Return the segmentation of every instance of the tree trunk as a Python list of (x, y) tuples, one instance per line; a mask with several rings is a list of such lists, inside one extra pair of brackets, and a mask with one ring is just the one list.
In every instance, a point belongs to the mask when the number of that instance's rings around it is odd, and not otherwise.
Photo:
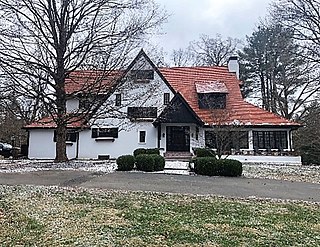
[(56, 154), (55, 161), (56, 163), (63, 162), (67, 161), (68, 160), (66, 152), (66, 124), (62, 122), (63, 123), (57, 123), (56, 136)]

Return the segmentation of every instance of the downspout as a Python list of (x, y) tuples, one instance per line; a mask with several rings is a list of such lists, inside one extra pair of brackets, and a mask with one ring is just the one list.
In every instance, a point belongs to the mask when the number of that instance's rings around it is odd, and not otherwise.
[(157, 128), (158, 130), (158, 137), (157, 144), (157, 148), (160, 149), (161, 145), (160, 147), (161, 135), (161, 124), (160, 122)]

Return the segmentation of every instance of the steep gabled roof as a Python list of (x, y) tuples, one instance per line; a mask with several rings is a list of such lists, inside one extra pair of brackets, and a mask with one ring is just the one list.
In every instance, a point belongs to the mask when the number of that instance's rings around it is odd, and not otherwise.
[(204, 125), (202, 121), (189, 105), (187, 103), (178, 91), (170, 102), (170, 103), (162, 112), (155, 121), (154, 124), (155, 126), (160, 123), (195, 123), (200, 125)]
[[(260, 126), (299, 126), (299, 124), (267, 111), (253, 105), (243, 100), (239, 86), (241, 83), (236, 77), (234, 73), (230, 73), (227, 67), (210, 66), (202, 66), (200, 67), (184, 67), (160, 68), (160, 71), (173, 88), (182, 95), (188, 104), (204, 123), (209, 125), (220, 124), (231, 124), (235, 122), (239, 123), (243, 125)], [(227, 98), (226, 109), (200, 109), (198, 103), (198, 97), (196, 89), (196, 83), (199, 82), (207, 82), (218, 81), (223, 82), (227, 89), (228, 93)]]
[[(207, 125), (222, 124), (228, 125), (236, 122), (243, 125), (252, 126), (264, 126), (268, 127), (281, 126), (286, 126), (291, 127), (300, 126), (299, 124), (267, 111), (253, 105), (243, 100), (239, 85), (242, 83), (237, 79), (235, 74), (229, 72), (227, 67), (219, 66), (184, 67), (162, 68), (157, 68), (142, 49), (134, 60), (130, 64), (126, 70), (111, 71), (108, 73), (101, 71), (78, 71), (72, 72), (66, 82), (66, 88), (67, 94), (78, 92), (90, 87), (90, 83), (94, 83), (97, 77), (101, 79), (98, 90), (104, 91), (112, 93), (115, 88), (114, 86), (122, 80), (134, 66), (139, 59), (143, 57), (176, 96), (176, 99), (181, 98), (185, 109), (198, 121)], [(226, 109), (199, 109), (197, 87), (199, 92), (204, 92), (227, 93)], [(26, 126), (26, 128), (55, 128), (55, 124), (47, 119), (43, 119), (35, 123)], [(76, 128), (83, 124), (81, 121), (76, 121), (71, 125), (67, 127)]]

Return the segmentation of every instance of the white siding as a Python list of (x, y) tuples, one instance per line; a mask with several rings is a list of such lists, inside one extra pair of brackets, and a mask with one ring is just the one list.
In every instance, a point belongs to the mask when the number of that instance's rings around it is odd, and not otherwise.
[[(56, 151), (55, 153), (56, 144), (53, 140), (54, 134), (54, 130), (52, 129), (33, 129), (29, 130), (29, 153), (28, 157), (31, 159), (54, 159), (55, 157)], [(67, 155), (69, 159), (72, 159), (76, 157), (76, 142), (74, 143), (68, 143), (67, 146)]]
[[(98, 158), (98, 155), (110, 155), (111, 158), (116, 158), (121, 155), (129, 154), (133, 154), (133, 151), (137, 148), (157, 148), (157, 129), (151, 123), (143, 122), (138, 124), (131, 128), (120, 129), (118, 138), (114, 138), (114, 141), (110, 140), (99, 140), (99, 138), (91, 138), (91, 130), (85, 130), (80, 133), (79, 158), (90, 158), (94, 159)], [(140, 129), (146, 131), (146, 143), (139, 143), (139, 133)]]
[[(79, 158), (96, 158), (100, 155), (110, 155), (111, 158), (115, 158), (121, 155), (128, 154), (132, 154), (136, 148), (158, 148), (158, 130), (152, 123), (152, 121), (131, 121), (126, 118), (128, 107), (157, 107), (158, 111), (158, 116), (166, 106), (164, 104), (164, 93), (170, 93), (170, 101), (174, 95), (170, 89), (155, 71), (154, 73), (154, 79), (147, 82), (137, 82), (131, 81), (129, 77), (127, 81), (120, 87), (113, 94), (101, 108), (94, 121), (91, 122), (92, 127), (119, 127), (119, 136), (112, 141), (110, 140), (96, 140), (95, 138), (91, 138), (91, 130), (86, 130), (80, 133)], [(142, 57), (132, 69), (152, 69), (150, 64), (146, 63), (145, 59)], [(115, 107), (115, 98), (117, 93), (121, 93), (122, 103), (120, 107)], [(146, 131), (146, 143), (139, 143), (139, 131)]]
[(29, 131), (29, 153), (28, 157), (31, 159), (35, 158), (48, 159), (54, 159), (55, 155), (55, 143), (53, 142), (54, 130), (50, 129), (33, 129)]
[(71, 99), (67, 100), (66, 106), (67, 108), (67, 112), (73, 112), (78, 110), (79, 108), (79, 100), (77, 99)]

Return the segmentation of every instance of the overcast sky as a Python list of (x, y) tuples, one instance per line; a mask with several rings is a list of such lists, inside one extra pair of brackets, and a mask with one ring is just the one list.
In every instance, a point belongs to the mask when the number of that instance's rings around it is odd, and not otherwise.
[(165, 8), (170, 15), (168, 22), (163, 25), (162, 31), (164, 34), (156, 38), (156, 44), (163, 48), (166, 53), (169, 54), (175, 49), (183, 48), (187, 47), (190, 41), (199, 39), (200, 34), (206, 34), (210, 36), (215, 36), (216, 33), (221, 34), (224, 38), (229, 37), (245, 39), (246, 35), (250, 35), (253, 31), (260, 18), (266, 15), (268, 6), (271, 0), (154, 0)]

